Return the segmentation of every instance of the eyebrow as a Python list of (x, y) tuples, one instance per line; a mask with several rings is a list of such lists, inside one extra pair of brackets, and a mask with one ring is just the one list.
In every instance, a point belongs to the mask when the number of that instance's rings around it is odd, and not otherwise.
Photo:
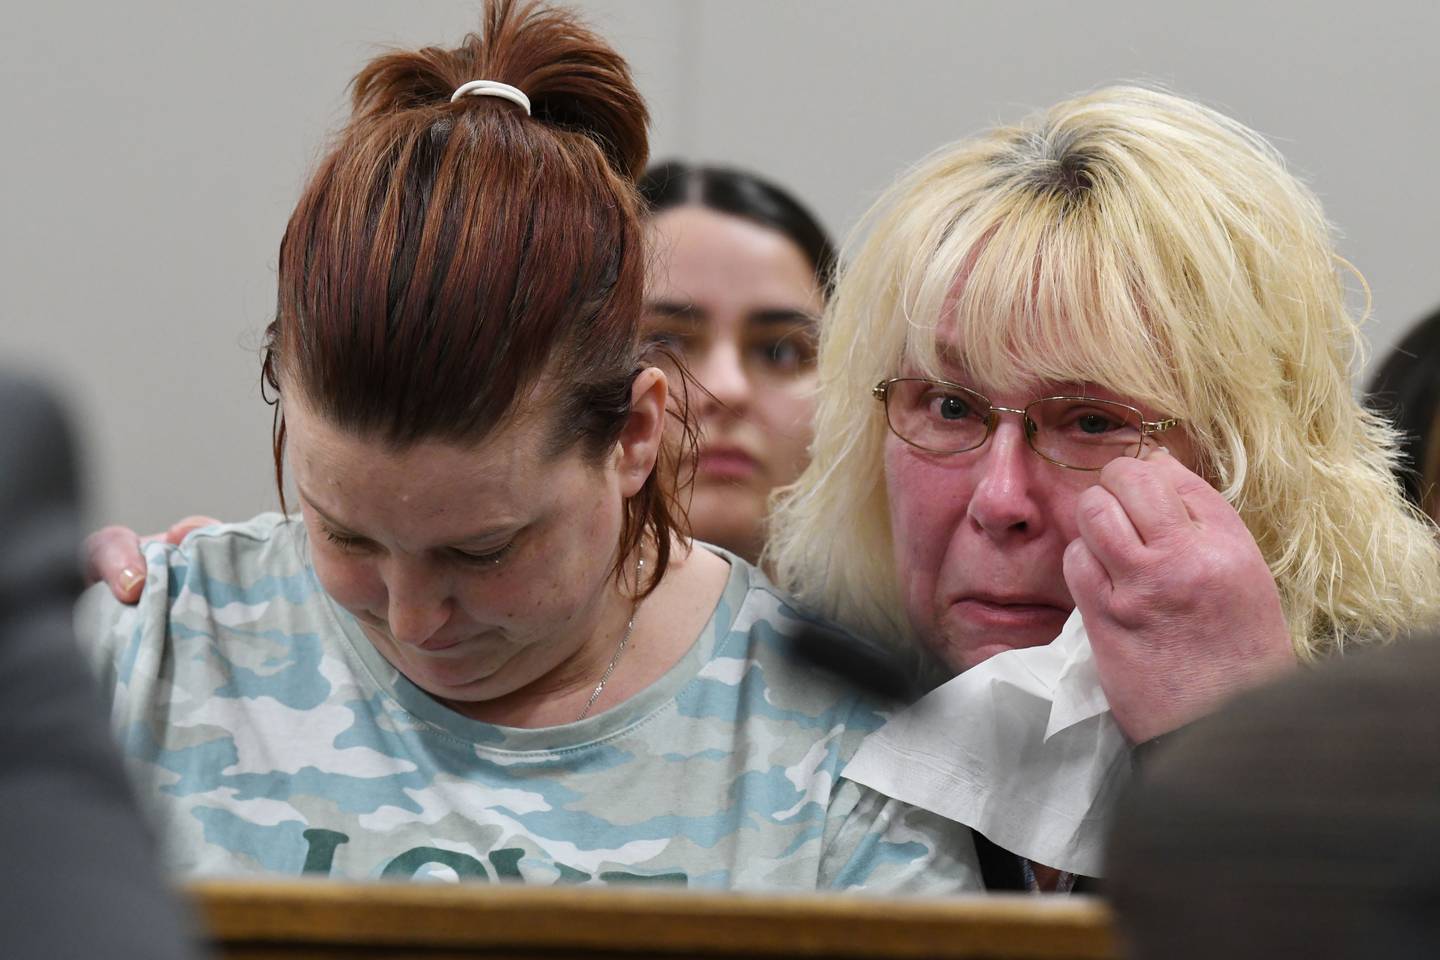
[(301, 498), (326, 524), (339, 531), (354, 532), (347, 524), (338, 521), (319, 508), (314, 499), (307, 492), (303, 486), (297, 480), (296, 488)]
[[(820, 319), (811, 312), (794, 308), (777, 307), (765, 308), (748, 313), (745, 319), (748, 324), (762, 326), (774, 326), (817, 325)], [(644, 306), (647, 311), (669, 319), (695, 324), (704, 322), (707, 318), (707, 312), (694, 304), (675, 301), (651, 301)]]
[(706, 312), (692, 303), (686, 302), (661, 300), (647, 302), (644, 306), (645, 311), (665, 317), (669, 319), (681, 320), (693, 323), (703, 322), (706, 316)]
[[(338, 532), (350, 534), (362, 539), (370, 539), (367, 535), (333, 518), (320, 508), (297, 481), (296, 488), (303, 501), (329, 526)], [(484, 543), (502, 533), (510, 532), (509, 525), (502, 525), (473, 533), (467, 536), (458, 538), (447, 544), (441, 545), (453, 548), (473, 544)], [(515, 531), (515, 533), (526, 525), (521, 524)]]
[(808, 325), (813, 326), (818, 324), (819, 318), (813, 314), (806, 311), (792, 308), (767, 308), (750, 313), (746, 318), (750, 323), (765, 326), (788, 325)]

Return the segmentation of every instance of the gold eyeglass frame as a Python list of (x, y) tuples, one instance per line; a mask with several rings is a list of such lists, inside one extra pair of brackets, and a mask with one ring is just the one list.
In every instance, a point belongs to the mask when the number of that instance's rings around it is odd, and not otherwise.
[[(1046, 461), (1065, 469), (1094, 473), (1104, 467), (1081, 467), (1062, 462), (1047, 455), (1035, 446), (1036, 426), (1027, 411), (1037, 404), (1053, 400), (1064, 400), (1099, 403), (1123, 408), (1132, 412), (1140, 427), (1141, 435), (1136, 454), (1143, 451), (1147, 438), (1180, 425), (1184, 421), (1172, 417), (1154, 421), (1146, 420), (1139, 409), (1129, 404), (1114, 400), (1068, 395), (1060, 395), (1038, 398), (1019, 409), (995, 405), (984, 395), (954, 382), (920, 377), (897, 377), (880, 381), (872, 389), (872, 396), (882, 403), (887, 429), (904, 442), (922, 451), (942, 456), (967, 452), (984, 447), (999, 424), (999, 413), (1013, 413), (1021, 417), (1027, 444), (1032, 451)], [(986, 409), (983, 420), (987, 429), (982, 438), (974, 445), (955, 450), (940, 450), (924, 446), (907, 438), (896, 429), (890, 415), (888, 401), (891, 385), (906, 382), (920, 382), (951, 388), (983, 402)]]

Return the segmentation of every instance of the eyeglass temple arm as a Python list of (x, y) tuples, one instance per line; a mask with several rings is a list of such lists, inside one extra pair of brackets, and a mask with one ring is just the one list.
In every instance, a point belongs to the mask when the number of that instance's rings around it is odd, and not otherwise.
[(1140, 422), (1144, 436), (1171, 429), (1183, 422), (1178, 418), (1167, 418), (1159, 421), (1149, 421), (1141, 420)]

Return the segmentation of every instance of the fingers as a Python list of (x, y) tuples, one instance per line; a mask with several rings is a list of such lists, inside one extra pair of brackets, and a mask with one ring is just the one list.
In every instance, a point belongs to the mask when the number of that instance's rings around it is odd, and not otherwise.
[(1099, 484), (1083, 491), (1077, 502), (1077, 529), (1086, 546), (1114, 582), (1128, 582), (1162, 551), (1170, 553), (1183, 552), (1196, 533), (1201, 517), (1216, 513), (1209, 506), (1193, 509), (1190, 501), (1212, 497), (1228, 510), (1222, 497), (1163, 448), (1149, 450), (1146, 460), (1125, 457), (1111, 462), (1101, 471)]
[(1182, 499), (1189, 514), (1196, 522), (1201, 524), (1221, 522), (1227, 523), (1238, 519), (1231, 504), (1206, 480), (1188, 468), (1162, 447), (1145, 458), (1146, 464), (1151, 464), (1158, 473), (1167, 477)]
[(158, 541), (171, 545), (178, 545), (191, 532), (202, 527), (218, 524), (222, 521), (203, 515), (190, 515), (178, 521), (162, 532), (146, 535), (140, 538), (141, 544)]
[(1083, 617), (1092, 620), (1107, 606), (1114, 587), (1105, 567), (1090, 549), (1083, 539), (1077, 538), (1068, 545), (1063, 555), (1063, 575), (1070, 593)]
[(214, 518), (202, 515), (191, 515), (179, 521), (170, 527), (164, 535), (165, 542), (172, 545), (178, 545), (190, 532), (203, 527), (215, 525), (222, 522)]
[(1100, 486), (1114, 497), (1123, 509), (1142, 543), (1149, 544), (1184, 529), (1193, 523), (1194, 519), (1177, 485), (1177, 469), (1194, 478), (1177, 460), (1162, 449), (1150, 453), (1146, 460), (1125, 457), (1111, 462), (1100, 473)]
[(143, 543), (159, 540), (177, 546), (192, 530), (220, 523), (216, 519), (201, 515), (193, 515), (180, 520), (162, 533), (141, 537), (132, 529), (117, 525), (106, 527), (88, 536), (82, 546), (84, 578), (88, 585), (103, 580), (117, 599), (124, 603), (137, 603), (144, 588), (146, 565), (141, 548)]
[(146, 569), (140, 546), (140, 539), (134, 530), (120, 526), (110, 526), (91, 534), (85, 541), (82, 548), (86, 583), (92, 583), (103, 580), (117, 599), (124, 603), (132, 604), (137, 602), (143, 589)]
[[(1117, 497), (1104, 487), (1096, 485), (1082, 491), (1077, 502), (1077, 524), (1079, 539), (1090, 556), (1103, 567), (1108, 580), (1123, 580), (1140, 561), (1144, 544), (1129, 515)], [(1069, 549), (1076, 547), (1072, 541), (1065, 558), (1069, 562)]]

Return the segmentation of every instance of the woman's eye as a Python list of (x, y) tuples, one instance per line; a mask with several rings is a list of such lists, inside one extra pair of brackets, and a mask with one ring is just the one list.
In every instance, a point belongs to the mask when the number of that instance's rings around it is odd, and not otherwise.
[(1125, 425), (1113, 417), (1094, 412), (1079, 413), (1072, 422), (1080, 432), (1090, 435), (1097, 435), (1114, 431)]
[(1105, 410), (1083, 409), (1070, 411), (1060, 421), (1068, 429), (1085, 436), (1099, 436), (1103, 433), (1113, 433), (1126, 427), (1125, 417), (1113, 415)]
[(654, 347), (662, 347), (682, 355), (686, 353), (693, 347), (695, 338), (693, 335), (681, 331), (661, 329), (653, 329), (646, 334), (647, 345)]
[(501, 563), (511, 550), (514, 541), (496, 550), (488, 552), (473, 552), (456, 549), (452, 551), (454, 556), (462, 562), (479, 566), (495, 566)]
[(931, 400), (931, 406), (941, 419), (950, 420), (962, 419), (970, 415), (972, 411), (971, 405), (962, 397), (954, 394), (940, 396)]
[(785, 372), (797, 372), (813, 366), (815, 359), (815, 348), (809, 336), (798, 331), (776, 339), (755, 344), (752, 349), (764, 365), (770, 369)]
[(324, 533), (328, 541), (336, 546), (343, 552), (347, 553), (356, 552), (363, 548), (368, 543), (364, 539), (340, 533), (324, 527)]

